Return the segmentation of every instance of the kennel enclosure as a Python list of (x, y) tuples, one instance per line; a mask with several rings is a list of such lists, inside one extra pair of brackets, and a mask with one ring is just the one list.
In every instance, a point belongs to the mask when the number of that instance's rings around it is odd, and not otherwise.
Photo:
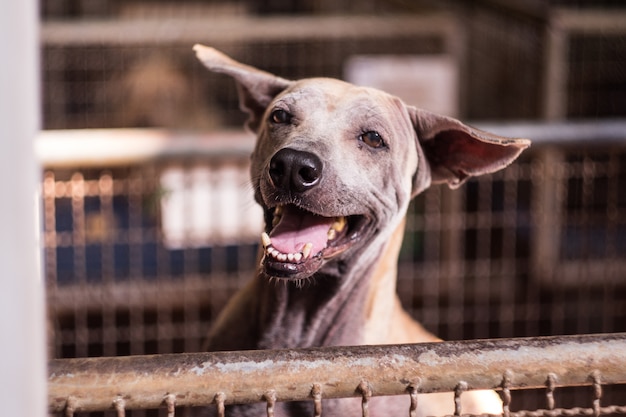
[[(503, 2), (487, 0), (460, 6), (463, 13), (431, 6), (405, 9), (401, 3), (362, 2), (371, 15), (345, 20), (337, 12), (355, 11), (349, 2), (300, 2), (294, 6), (302, 16), (267, 16), (271, 1), (251, 10), (242, 2), (199, 3), (77, 2), (49, 1), (43, 6), (42, 41), (44, 132), (41, 139), (44, 263), (48, 306), (49, 358), (56, 360), (122, 356), (199, 352), (210, 324), (231, 294), (251, 277), (256, 266), (259, 219), (247, 182), (248, 156), (253, 139), (241, 131), (243, 120), (231, 80), (205, 72), (192, 56), (191, 45), (204, 40), (249, 63), (288, 78), (325, 75), (346, 78), (350, 62), (386, 63), (391, 54), (448, 74), (443, 82), (457, 86), (443, 107), (465, 120), (496, 120), (492, 127), (536, 140), (526, 155), (502, 172), (473, 180), (455, 192), (436, 186), (417, 198), (411, 206), (399, 268), (398, 290), (404, 306), (429, 329), (448, 340), (615, 333), (626, 331), (625, 243), (626, 155), (624, 144), (624, 42), (626, 31), (623, 8), (606, 1), (592, 8), (585, 0), (574, 6), (553, 0), (536, 9), (528, 2)], [(557, 408), (593, 410), (593, 380), (583, 387), (556, 387)], [(546, 408), (546, 385), (538, 390), (512, 390), (511, 412)], [(602, 406), (623, 404), (624, 386), (602, 379)], [(280, 28), (297, 28), (300, 35), (289, 40), (281, 36)], [(131, 410), (136, 415), (167, 413), (166, 405), (156, 411)], [(529, 124), (506, 125), (519, 118), (534, 120)], [(433, 90), (442, 91), (442, 82), (431, 82)], [(118, 413), (107, 398), (106, 412)]]

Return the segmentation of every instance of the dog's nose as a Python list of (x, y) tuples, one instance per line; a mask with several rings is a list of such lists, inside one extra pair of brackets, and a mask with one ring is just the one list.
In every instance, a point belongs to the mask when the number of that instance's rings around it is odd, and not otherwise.
[(274, 155), (270, 161), (269, 174), (272, 181), (275, 187), (281, 190), (301, 193), (313, 187), (319, 183), (322, 173), (322, 161), (314, 154), (304, 151), (300, 151), (288, 148), (283, 148)]

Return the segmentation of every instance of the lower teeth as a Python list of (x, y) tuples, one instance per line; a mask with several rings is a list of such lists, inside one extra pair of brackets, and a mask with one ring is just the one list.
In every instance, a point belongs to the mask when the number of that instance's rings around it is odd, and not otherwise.
[[(290, 253), (283, 253), (274, 248), (271, 243), (271, 239), (267, 233), (263, 232), (261, 236), (262, 243), (265, 250), (266, 255), (270, 256), (275, 259), (282, 262), (293, 262), (297, 263), (310, 257), (313, 247), (312, 243), (305, 244), (300, 252)], [(333, 240), (337, 237), (337, 233), (342, 231), (346, 225), (346, 217), (337, 217), (329, 230), (327, 236), (328, 240)], [(279, 222), (282, 211), (281, 207), (277, 207), (274, 214), (273, 223), (273, 227)]]
[(271, 244), (271, 239), (268, 234), (264, 232), (261, 236), (263, 246), (265, 249), (265, 254), (279, 261), (284, 262), (288, 261), (297, 263), (309, 257), (311, 253), (313, 245), (312, 243), (305, 244), (301, 252), (291, 253), (283, 253), (274, 248)]

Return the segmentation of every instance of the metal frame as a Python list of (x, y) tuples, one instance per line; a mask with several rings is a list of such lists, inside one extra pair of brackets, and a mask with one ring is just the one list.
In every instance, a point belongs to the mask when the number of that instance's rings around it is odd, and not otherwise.
[(544, 82), (543, 89), (544, 93), (543, 114), (546, 120), (563, 120), (567, 115), (567, 107), (568, 93), (567, 89), (568, 75), (568, 59), (571, 37), (578, 34), (612, 36), (626, 36), (626, 13), (622, 10), (597, 10), (575, 11), (565, 8), (558, 8), (552, 12), (546, 34), (546, 42)]

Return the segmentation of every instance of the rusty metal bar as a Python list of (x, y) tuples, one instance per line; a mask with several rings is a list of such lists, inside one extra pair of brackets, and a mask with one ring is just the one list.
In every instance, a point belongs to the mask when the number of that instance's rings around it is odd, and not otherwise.
[(175, 398), (176, 406), (192, 406), (218, 404), (218, 408), (233, 403), (266, 402), (269, 408), (277, 401), (308, 400), (319, 398), (363, 397), (365, 407), (370, 396), (439, 392), (472, 389), (500, 389), (541, 388), (563, 386), (593, 385), (597, 391), (601, 384), (626, 383), (626, 333), (616, 334), (450, 342), (404, 345), (341, 347), (288, 350), (227, 352), (52, 360), (49, 364), (49, 408), (50, 412), (87, 411), (114, 409), (123, 401), (123, 409), (157, 408), (169, 405), (165, 399)]

